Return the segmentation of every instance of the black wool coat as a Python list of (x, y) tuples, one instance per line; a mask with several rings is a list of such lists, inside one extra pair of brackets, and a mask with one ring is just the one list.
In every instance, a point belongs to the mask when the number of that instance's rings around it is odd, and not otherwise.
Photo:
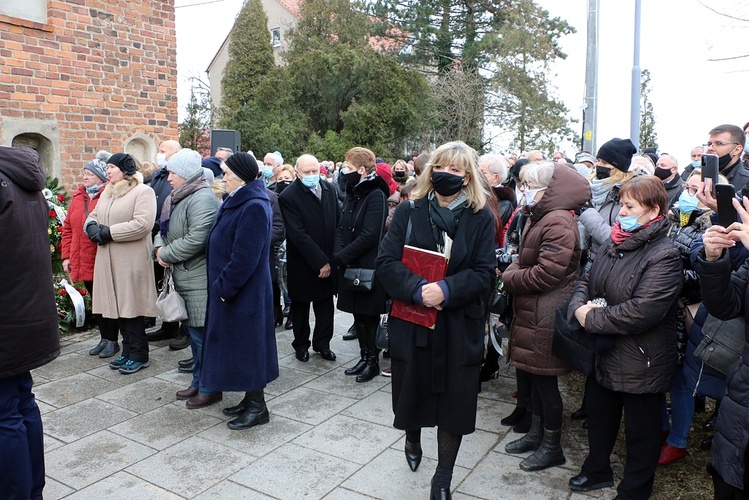
[[(480, 365), (484, 349), (485, 297), (491, 289), (495, 274), (494, 237), (494, 222), (492, 212), (486, 207), (474, 213), (469, 207), (462, 210), (445, 279), (449, 292), (449, 300), (438, 314), (434, 331), (393, 317), (389, 318), (390, 350), (392, 361), (392, 396), (395, 428), (404, 429), (438, 426), (449, 432), (462, 435), (473, 433), (475, 426)], [(387, 292), (394, 298), (413, 304), (413, 294), (423, 278), (411, 272), (401, 262), (403, 244), (436, 251), (429, 214), (428, 200), (415, 200), (413, 210), (407, 202), (398, 205), (376, 260), (376, 271)], [(410, 215), (412, 228), (409, 240), (404, 241)]]
[(45, 186), (45, 175), (36, 152), (26, 147), (0, 147), (0, 256), (0, 274), (2, 281), (0, 288), (0, 379), (25, 373), (55, 359), (60, 352), (57, 312), (52, 281), (52, 271), (48, 230), (49, 208), (41, 191)]
[(376, 273), (373, 291), (367, 293), (345, 290), (343, 275), (347, 268), (359, 268), (374, 269), (380, 241), (384, 233), (385, 220), (388, 214), (387, 198), (389, 191), (387, 184), (381, 177), (376, 176), (371, 179), (367, 179), (350, 189), (344, 202), (342, 215), (336, 232), (335, 259), (338, 270), (338, 295), (337, 306), (340, 310), (351, 313), (371, 315), (378, 315), (385, 312), (386, 293)]
[[(278, 196), (286, 230), (287, 246), (287, 278), (289, 295), (292, 301), (307, 302), (331, 298), (335, 292), (335, 277), (333, 255), (336, 228), (340, 217), (336, 196), (332, 186), (327, 181), (321, 181), (317, 188), (322, 190), (321, 200), (308, 188), (303, 185), (300, 179), (297, 179)], [(318, 277), (320, 269), (329, 263), (332, 271), (328, 278), (322, 279)]]

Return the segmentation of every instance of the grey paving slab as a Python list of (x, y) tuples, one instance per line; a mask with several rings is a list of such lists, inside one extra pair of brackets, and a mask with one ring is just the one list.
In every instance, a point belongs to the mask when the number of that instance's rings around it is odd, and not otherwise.
[(102, 366), (109, 362), (109, 360), (104, 360), (94, 356), (84, 355), (74, 352), (57, 357), (54, 361), (32, 371), (32, 377), (36, 378), (40, 377), (50, 381), (57, 380)]
[(35, 387), (34, 391), (36, 399), (59, 408), (80, 402), (107, 392), (118, 387), (114, 383), (86, 373), (80, 373), (54, 381)]
[[(57, 409), (53, 406), (49, 404), (43, 402), (39, 400), (36, 401), (40, 411), (40, 414), (44, 415), (48, 413)], [(35, 392), (36, 390), (36, 384), (32, 390)]]
[(313, 426), (298, 421), (285, 418), (271, 413), (269, 423), (249, 429), (238, 431), (229, 429), (225, 424), (215, 425), (199, 434), (200, 437), (257, 457), (264, 456), (312, 429)]
[[(403, 453), (392, 449), (388, 449), (361, 468), (340, 486), (379, 499), (402, 499), (425, 498), (429, 497), (430, 484), (437, 462), (428, 458), (423, 459), (416, 472), (412, 472), (406, 463)], [(456, 466), (454, 470), (452, 483), (453, 488), (466, 477), (469, 470)]]
[(491, 453), (474, 468), (457, 488), (459, 492), (481, 498), (491, 499), (502, 498), (517, 498), (539, 500), (565, 500), (571, 495), (567, 485), (571, 475), (568, 469), (557, 467), (535, 472), (525, 472), (519, 468), (519, 464), (523, 457), (519, 457), (495, 453)]
[(298, 445), (325, 453), (356, 463), (364, 465), (389, 447), (403, 436), (403, 432), (388, 426), (379, 425), (342, 415), (336, 415), (297, 438), (293, 442)]
[(172, 382), (178, 385), (181, 390), (191, 385), (192, 378), (192, 374), (190, 373), (179, 372), (175, 367), (170, 369), (156, 375), (157, 378), (168, 381)]
[(297, 387), (306, 383), (314, 379), (316, 375), (289, 367), (283, 367), (285, 368), (279, 371), (279, 377), (268, 385), (265, 390), (266, 395), (280, 395), (290, 391)]
[(290, 443), (278, 448), (275, 452), (257, 460), (232, 476), (231, 480), (280, 499), (321, 498), (337, 486), (361, 466), (314, 450)]
[(340, 486), (333, 490), (323, 498), (326, 500), (368, 500), (374, 498)]
[(66, 498), (72, 500), (102, 499), (113, 500), (154, 499), (152, 500), (174, 500), (184, 498), (125, 472), (119, 472), (117, 473), (74, 493)]
[(359, 400), (377, 391), (385, 385), (389, 384), (390, 380), (385, 377), (378, 376), (367, 382), (357, 384), (355, 376), (345, 376), (344, 369), (340, 369), (329, 372), (318, 377), (305, 384), (305, 387), (333, 394), (335, 394)]
[(477, 405), (477, 409), (476, 428), (491, 432), (502, 433), (510, 428), (501, 424), (501, 419), (512, 413), (515, 407), (515, 403), (508, 403), (501, 401), (479, 397)]
[(138, 462), (155, 453), (154, 449), (124, 438), (108, 431), (102, 431), (58, 448), (45, 455), (46, 471), (48, 476), (78, 490), (105, 478), (126, 467)]
[(318, 391), (304, 387), (299, 387), (268, 402), (268, 406), (271, 413), (317, 426), (339, 412), (353, 405), (358, 400)]
[[(53, 450), (65, 445), (66, 443), (55, 438), (49, 435), (45, 432), (43, 440), (44, 448), (44, 452), (46, 453)], [(43, 419), (43, 423), (44, 429), (46, 431), (47, 424), (46, 419)]]
[(127, 468), (126, 471), (167, 490), (186, 497), (196, 496), (234, 473), (247, 467), (254, 460), (251, 456), (207, 440), (193, 436)]
[(133, 412), (112, 404), (96, 399), (89, 399), (46, 414), (44, 418), (44, 433), (68, 443), (94, 433), (111, 427), (125, 420), (135, 417), (137, 413)]
[(310, 359), (306, 362), (302, 362), (296, 359), (295, 355), (291, 353), (283, 357), (279, 358), (279, 369), (290, 368), (301, 371), (311, 373), (315, 375), (321, 375), (345, 366), (344, 362), (338, 359), (334, 361), (323, 360), (319, 354), (315, 353), (310, 350)]
[(394, 415), (392, 409), (392, 395), (382, 390), (378, 390), (360, 401), (344, 410), (342, 414), (354, 417), (363, 420), (374, 423), (388, 426), (392, 426)]
[[(495, 433), (491, 433), (477, 429), (474, 433), (463, 437), (457, 459), (456, 465), (467, 468), (473, 468), (489, 453), (493, 450), (499, 441), (501, 436)], [(437, 434), (436, 429), (422, 429), (422, 445), (423, 455), (434, 460), (438, 458)], [(405, 441), (403, 438), (393, 447), (403, 453), (403, 449)]]
[(109, 367), (108, 363), (104, 365), (88, 371), (88, 373), (115, 383), (120, 386), (131, 384), (135, 382), (148, 379), (156, 375), (173, 369), (172, 365), (162, 361), (151, 359), (149, 361), (150, 365), (148, 368), (142, 369), (135, 373), (126, 375), (119, 372), (119, 370), (114, 370)]
[(273, 499), (277, 497), (269, 496), (229, 480), (224, 480), (195, 497), (195, 500), (218, 500), (231, 499), (258, 500)]
[(156, 377), (151, 377), (110, 391), (99, 395), (99, 399), (112, 403), (140, 414), (146, 413), (154, 409), (176, 400), (175, 392), (183, 388), (176, 384)]
[(182, 405), (176, 405), (168, 404), (110, 427), (110, 431), (151, 447), (162, 450), (221, 422), (221, 420), (200, 412), (188, 409)]
[(47, 476), (45, 480), (45, 485), (43, 490), (43, 494), (44, 498), (49, 499), (59, 499), (64, 497), (76, 491), (75, 490)]
[(149, 357), (163, 362), (172, 368), (176, 368), (178, 361), (192, 357), (192, 352), (189, 347), (181, 350), (171, 350), (168, 346), (169, 341), (164, 341), (165, 346), (161, 347), (156, 347), (157, 343), (150, 343), (151, 349), (150, 347)]

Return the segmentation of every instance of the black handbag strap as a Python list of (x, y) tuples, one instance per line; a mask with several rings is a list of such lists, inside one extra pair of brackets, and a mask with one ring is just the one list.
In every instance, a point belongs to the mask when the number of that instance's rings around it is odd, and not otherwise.
[(409, 209), (407, 224), (404, 242), (405, 245), (408, 245), (410, 236), (412, 231), (412, 228), (411, 213), (414, 207), (414, 202), (413, 200), (409, 200), (408, 202), (410, 206)]

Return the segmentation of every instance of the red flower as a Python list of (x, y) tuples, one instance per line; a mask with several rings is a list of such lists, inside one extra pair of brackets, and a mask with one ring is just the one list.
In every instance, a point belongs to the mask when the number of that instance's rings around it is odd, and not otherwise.
[(50, 210), (49, 212), (49, 216), (50, 218), (55, 217), (56, 217), (56, 212), (54, 210)]
[(67, 294), (67, 292), (65, 288), (61, 288), (59, 294), (62, 296), (66, 296)]
[(85, 289), (78, 289), (78, 290), (81, 295), (81, 296), (85, 296), (87, 294), (87, 290)]
[(61, 194), (58, 194), (57, 197), (58, 201), (63, 202), (66, 200), (65, 196)]
[(61, 250), (61, 244), (57, 244), (59, 245), (55, 245), (57, 246), (55, 247), (58, 252), (62, 251)]

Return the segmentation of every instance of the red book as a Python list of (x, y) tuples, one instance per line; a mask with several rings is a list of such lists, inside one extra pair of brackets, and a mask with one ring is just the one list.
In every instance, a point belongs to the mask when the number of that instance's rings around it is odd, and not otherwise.
[[(403, 249), (401, 261), (410, 271), (422, 277), (431, 283), (440, 281), (444, 278), (448, 262), (444, 254), (407, 245)], [(416, 304), (410, 304), (394, 298), (390, 314), (391, 316), (433, 329), (435, 328), (438, 309), (431, 307), (426, 307)]]

